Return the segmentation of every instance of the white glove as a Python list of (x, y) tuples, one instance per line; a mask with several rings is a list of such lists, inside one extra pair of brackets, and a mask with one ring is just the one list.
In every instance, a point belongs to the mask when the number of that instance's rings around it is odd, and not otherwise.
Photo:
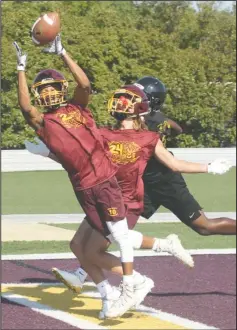
[(34, 154), (39, 155), (46, 157), (48, 157), (50, 152), (50, 151), (47, 147), (41, 140), (36, 137), (34, 140), (35, 140), (36, 144), (34, 143), (32, 143), (26, 140), (24, 142), (26, 149), (30, 152)]
[(49, 47), (43, 49), (42, 51), (45, 53), (56, 54), (60, 56), (65, 54), (66, 52), (62, 45), (61, 40), (60, 34), (58, 34), (54, 40), (49, 44)]
[(25, 71), (26, 64), (27, 58), (27, 54), (25, 53), (23, 54), (21, 49), (18, 45), (14, 40), (13, 45), (14, 46), (16, 50), (17, 60), (17, 70), (20, 71)]
[(208, 173), (217, 174), (223, 174), (227, 172), (232, 167), (231, 163), (227, 160), (223, 159), (217, 159), (215, 160), (209, 164), (208, 165)]

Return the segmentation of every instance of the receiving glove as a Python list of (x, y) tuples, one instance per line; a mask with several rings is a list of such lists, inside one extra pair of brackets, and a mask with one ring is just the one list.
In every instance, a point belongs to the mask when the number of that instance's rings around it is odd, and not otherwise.
[(209, 164), (208, 165), (208, 173), (217, 174), (223, 174), (227, 172), (232, 167), (231, 163), (227, 160), (223, 159), (217, 159), (215, 160)]
[(21, 49), (18, 45), (16, 41), (13, 42), (13, 46), (14, 46), (16, 50), (17, 60), (17, 70), (20, 71), (25, 71), (26, 64), (27, 58), (27, 54), (25, 53), (23, 54)]
[(50, 151), (47, 147), (41, 140), (36, 137), (34, 140), (35, 140), (36, 144), (34, 143), (32, 143), (26, 140), (27, 141), (24, 141), (25, 146), (28, 151), (34, 154), (39, 155), (46, 157), (48, 157), (50, 152)]
[(42, 51), (45, 53), (56, 54), (60, 56), (65, 54), (66, 52), (62, 45), (61, 40), (60, 34), (58, 34), (54, 40), (49, 44), (49, 47), (43, 49)]

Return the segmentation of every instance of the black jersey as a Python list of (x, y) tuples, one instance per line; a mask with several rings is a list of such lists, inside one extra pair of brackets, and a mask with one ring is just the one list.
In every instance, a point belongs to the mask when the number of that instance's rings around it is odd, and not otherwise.
[(159, 132), (162, 141), (165, 146), (166, 144), (166, 137), (170, 135), (171, 133), (171, 127), (169, 123), (168, 124), (168, 119), (162, 112), (158, 111), (156, 112), (152, 112), (152, 113), (145, 116), (145, 122), (149, 129), (150, 130), (155, 132)]
[[(148, 127), (149, 130), (157, 132), (160, 134), (161, 138), (163, 144), (166, 145), (166, 139), (171, 133), (171, 127), (169, 123), (168, 124), (168, 119), (162, 112), (158, 111), (157, 112), (153, 112), (145, 116), (145, 122)], [(145, 171), (143, 175), (144, 184), (148, 183), (156, 183), (156, 182), (161, 180), (165, 180), (165, 176), (175, 173), (172, 171), (164, 165), (159, 162), (155, 157), (152, 157), (149, 161), (146, 167)]]

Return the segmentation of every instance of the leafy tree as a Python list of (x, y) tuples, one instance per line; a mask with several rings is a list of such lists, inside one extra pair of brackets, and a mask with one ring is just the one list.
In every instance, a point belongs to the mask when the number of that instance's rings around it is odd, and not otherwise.
[[(168, 88), (168, 95), (164, 112), (182, 125), (186, 133), (170, 141), (168, 146), (193, 147), (214, 147), (235, 145), (236, 132), (235, 96), (236, 80), (236, 10), (224, 11), (218, 9), (218, 3), (214, 1), (198, 2), (198, 10), (194, 10), (190, 1), (61, 1), (30, 2), (18, 1), (3, 1), (2, 6), (3, 12), (2, 21), (2, 148), (22, 148), (24, 139), (33, 138), (34, 132), (25, 123), (19, 109), (17, 98), (16, 59), (12, 43), (16, 39), (28, 54), (27, 76), (30, 85), (39, 70), (51, 67), (61, 71), (67, 79), (71, 78), (67, 69), (58, 57), (41, 53), (41, 48), (34, 46), (29, 35), (32, 24), (42, 12), (59, 11), (62, 24), (62, 39), (66, 49), (86, 72), (92, 84), (93, 92), (90, 106), (99, 125), (109, 123), (113, 120), (107, 112), (107, 101), (113, 90), (126, 83), (131, 83), (145, 75), (153, 75), (161, 79)], [(76, 84), (70, 83), (70, 94)]]

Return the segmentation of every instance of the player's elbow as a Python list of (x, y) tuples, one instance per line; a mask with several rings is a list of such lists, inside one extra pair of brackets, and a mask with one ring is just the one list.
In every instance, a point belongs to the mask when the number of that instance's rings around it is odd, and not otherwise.
[(180, 168), (177, 166), (172, 164), (172, 165), (169, 166), (172, 171), (175, 172), (180, 172)]
[(82, 79), (78, 85), (78, 87), (89, 93), (90, 93), (91, 89), (91, 85), (89, 80), (86, 76), (84, 79)]
[(181, 172), (182, 170), (180, 165), (179, 162), (175, 161), (175, 159), (171, 162), (169, 162), (169, 168), (174, 172)]

